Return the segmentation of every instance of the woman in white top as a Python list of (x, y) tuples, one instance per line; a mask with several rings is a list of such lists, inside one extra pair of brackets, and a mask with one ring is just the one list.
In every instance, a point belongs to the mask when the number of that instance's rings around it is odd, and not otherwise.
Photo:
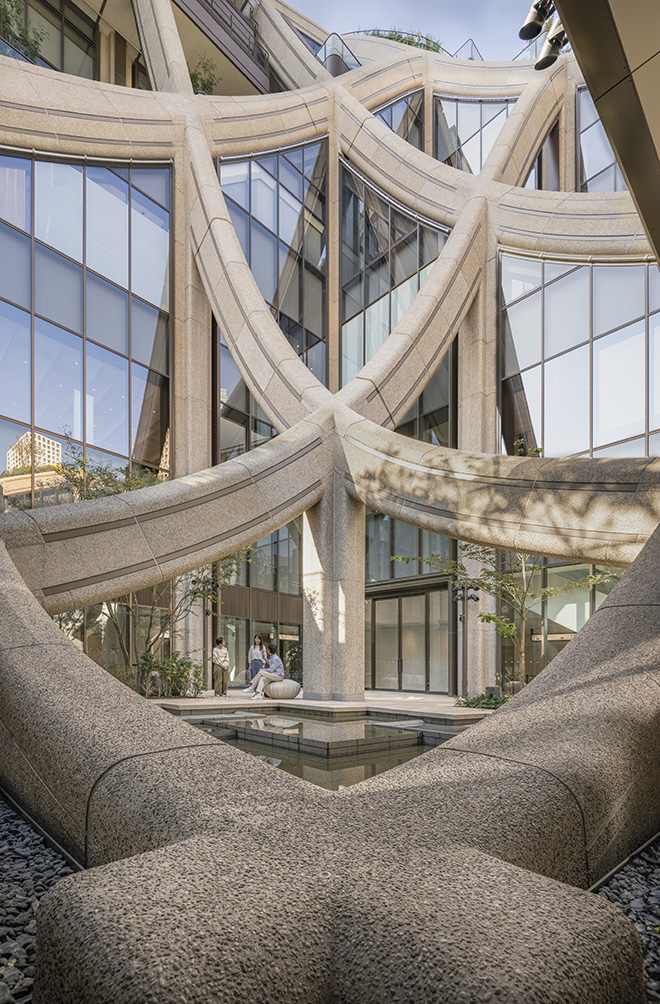
[(263, 664), (266, 659), (266, 650), (260, 634), (255, 634), (254, 643), (250, 648), (248, 654), (248, 661), (250, 680), (253, 680), (257, 673), (263, 668)]

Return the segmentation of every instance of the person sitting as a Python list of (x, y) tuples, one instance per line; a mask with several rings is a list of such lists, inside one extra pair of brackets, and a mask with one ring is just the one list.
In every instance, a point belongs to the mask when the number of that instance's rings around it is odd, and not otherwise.
[(264, 665), (264, 669), (260, 670), (254, 678), (250, 687), (244, 689), (244, 693), (253, 693), (252, 700), (264, 699), (264, 695), (263, 691), (266, 684), (270, 682), (275, 682), (284, 679), (284, 669), (282, 661), (276, 653), (276, 646), (273, 642), (268, 645), (268, 660)]

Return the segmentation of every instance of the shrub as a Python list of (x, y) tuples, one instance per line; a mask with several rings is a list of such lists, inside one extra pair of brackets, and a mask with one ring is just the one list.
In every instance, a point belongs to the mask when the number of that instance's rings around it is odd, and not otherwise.
[(500, 707), (508, 700), (510, 695), (506, 694), (498, 696), (483, 693), (473, 697), (461, 698), (457, 698), (454, 706), (461, 707), (491, 709), (495, 709)]

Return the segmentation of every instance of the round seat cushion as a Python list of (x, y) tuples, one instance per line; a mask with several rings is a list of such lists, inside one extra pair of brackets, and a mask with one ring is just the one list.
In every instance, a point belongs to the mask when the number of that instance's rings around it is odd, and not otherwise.
[(301, 685), (297, 682), (291, 679), (283, 679), (279, 681), (267, 683), (264, 689), (265, 694), (271, 699), (284, 700), (290, 700), (296, 698), (301, 690)]

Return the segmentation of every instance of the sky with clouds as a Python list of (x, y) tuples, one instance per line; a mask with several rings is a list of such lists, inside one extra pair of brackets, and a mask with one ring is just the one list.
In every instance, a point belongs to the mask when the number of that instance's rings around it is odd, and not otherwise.
[(333, 0), (329, 3), (318, 0), (286, 0), (294, 7), (328, 30), (342, 34), (358, 29), (395, 27), (407, 31), (423, 31), (438, 39), (446, 50), (453, 53), (468, 38), (472, 37), (485, 60), (510, 59), (520, 51), (525, 44), (518, 39), (518, 31), (532, 0), (404, 0)]

